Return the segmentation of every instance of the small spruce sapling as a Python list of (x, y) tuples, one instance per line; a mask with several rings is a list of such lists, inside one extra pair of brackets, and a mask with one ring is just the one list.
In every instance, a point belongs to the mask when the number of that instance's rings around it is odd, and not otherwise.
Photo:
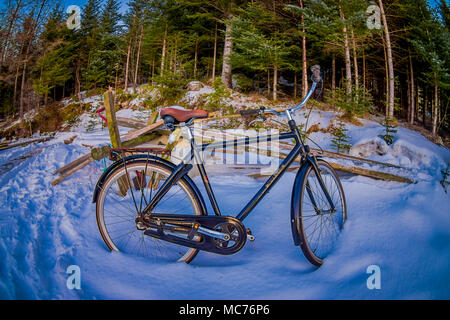
[(331, 140), (331, 145), (334, 150), (338, 153), (343, 152), (347, 152), (351, 147), (351, 143), (350, 145), (349, 140), (350, 136), (347, 133), (348, 130), (343, 122), (339, 122), (336, 126), (333, 127), (332, 132), (331, 132), (333, 137)]
[(395, 137), (394, 134), (398, 132), (397, 131), (393, 122), (389, 117), (386, 117), (384, 124), (383, 124), (385, 128), (385, 133), (386, 134), (378, 136), (381, 137), (388, 145), (392, 145), (393, 142)]

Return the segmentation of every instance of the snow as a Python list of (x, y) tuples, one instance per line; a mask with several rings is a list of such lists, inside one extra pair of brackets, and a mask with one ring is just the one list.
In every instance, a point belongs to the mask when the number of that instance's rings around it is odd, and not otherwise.
[[(440, 172), (450, 161), (450, 151), (433, 144), (417, 133), (400, 127), (393, 146), (383, 145), (377, 136), (383, 132), (383, 128), (375, 122), (363, 120), (364, 127), (348, 126), (354, 154), (363, 154), (368, 158), (407, 167), (403, 169), (389, 168), (388, 172), (413, 176), (416, 183), (411, 185), (374, 180), (360, 176), (344, 177), (342, 181), (347, 199), (349, 217), (337, 246), (321, 268), (317, 269), (310, 265), (299, 248), (293, 245), (290, 227), (290, 196), (295, 173), (288, 172), (244, 222), (256, 238), (235, 255), (223, 256), (202, 252), (190, 264), (170, 263), (108, 251), (98, 231), (95, 216), (95, 206), (91, 201), (94, 186), (104, 167), (102, 162), (94, 162), (54, 187), (50, 186), (54, 171), (89, 151), (81, 144), (100, 145), (108, 143), (108, 131), (99, 124), (87, 131), (86, 127), (91, 118), (83, 116), (79, 125), (70, 132), (58, 133), (54, 140), (0, 152), (0, 166), (4, 167), (10, 161), (33, 152), (32, 156), (0, 172), (0, 200), (3, 205), (0, 209), (0, 299), (449, 299), (450, 261), (450, 199), (439, 183), (442, 178)], [(263, 183), (262, 179), (253, 179), (240, 172), (222, 170), (210, 166), (210, 179), (223, 214), (236, 215)], [(381, 270), (381, 290), (369, 290), (365, 284), (369, 275), (365, 272), (369, 265), (378, 265)], [(71, 290), (66, 287), (69, 265), (79, 265), (81, 272), (81, 290)], [(331, 112), (313, 111), (308, 126), (319, 122), (324, 129), (335, 115)], [(325, 149), (329, 149), (329, 133), (312, 133), (310, 137)], [(144, 117), (138, 111), (120, 110), (120, 116)], [(79, 136), (68, 146), (61, 142), (74, 135)], [(204, 193), (200, 177), (194, 177), (196, 183)], [(298, 113), (299, 124), (304, 120), (303, 112)], [(383, 155), (374, 146), (382, 145)], [(130, 129), (120, 128), (121, 135)]]

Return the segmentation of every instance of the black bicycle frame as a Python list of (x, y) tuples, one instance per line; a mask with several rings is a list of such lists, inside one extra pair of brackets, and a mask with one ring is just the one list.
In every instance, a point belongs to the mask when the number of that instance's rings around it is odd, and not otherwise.
[[(208, 178), (200, 153), (208, 149), (214, 149), (223, 148), (227, 145), (234, 144), (234, 147), (242, 146), (246, 146), (259, 143), (261, 141), (269, 142), (275, 139), (271, 134), (266, 136), (248, 137), (231, 141), (227, 141), (197, 145), (191, 136), (191, 148), (190, 152), (180, 164), (175, 169), (166, 180), (150, 202), (143, 211), (143, 213), (150, 213), (161, 199), (177, 181), (190, 171), (193, 167), (190, 162), (195, 159), (207, 193), (214, 212), (217, 216), (221, 216), (221, 212), (219, 208)], [(291, 131), (287, 133), (282, 133), (276, 136), (276, 140), (283, 140), (294, 139), (296, 143), (294, 147), (278, 168), (240, 212), (236, 217), (237, 220), (243, 221), (260, 201), (264, 198), (271, 189), (279, 180), (296, 158), (301, 155), (303, 160), (308, 162), (312, 165), (321, 186), (331, 207), (331, 211), (335, 209), (334, 205), (322, 179), (318, 168), (315, 159), (309, 155), (309, 147), (304, 145), (299, 131), (294, 120), (290, 120), (288, 123)]]

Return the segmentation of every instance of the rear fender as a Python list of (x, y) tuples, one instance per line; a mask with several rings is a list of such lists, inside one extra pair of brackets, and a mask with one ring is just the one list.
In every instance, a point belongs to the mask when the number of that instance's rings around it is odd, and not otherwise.
[[(92, 202), (95, 203), (97, 202), (99, 193), (103, 186), (108, 176), (114, 171), (119, 168), (124, 166), (124, 164), (131, 164), (135, 162), (139, 161), (143, 159), (148, 159), (159, 163), (167, 167), (172, 170), (176, 168), (176, 165), (171, 162), (156, 156), (146, 155), (140, 154), (142, 155), (134, 155), (126, 157), (122, 160), (116, 161), (108, 167), (106, 171), (102, 174), (98, 180), (94, 190)], [(183, 177), (189, 185), (196, 194), (200, 201), (202, 213), (205, 215), (207, 214), (206, 206), (203, 198), (201, 193), (195, 184), (187, 174)]]

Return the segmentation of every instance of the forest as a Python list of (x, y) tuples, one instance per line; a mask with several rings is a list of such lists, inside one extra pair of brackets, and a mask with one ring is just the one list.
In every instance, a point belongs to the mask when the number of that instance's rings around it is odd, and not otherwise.
[(102, 92), (110, 86), (119, 94), (127, 94), (143, 84), (161, 87), (162, 97), (157, 101), (146, 101), (149, 108), (175, 102), (189, 81), (198, 80), (224, 90), (231, 89), (250, 94), (263, 95), (274, 101), (298, 100), (307, 93), (311, 65), (320, 63), (323, 73), (323, 100), (341, 111), (350, 118), (367, 114), (383, 115), (390, 123), (402, 122), (428, 132), (437, 139), (448, 136), (450, 125), (448, 113), (449, 101), (449, 36), (450, 10), (445, 0), (431, 2), (424, 0), (258, 0), (221, 0), (217, 1), (195, 0), (129, 0), (126, 11), (122, 10), (120, 0), (88, 0), (79, 13), (69, 10), (58, 0), (4, 0), (0, 8), (0, 119), (23, 119), (26, 113), (52, 105), (66, 97), (81, 100), (81, 92)]

